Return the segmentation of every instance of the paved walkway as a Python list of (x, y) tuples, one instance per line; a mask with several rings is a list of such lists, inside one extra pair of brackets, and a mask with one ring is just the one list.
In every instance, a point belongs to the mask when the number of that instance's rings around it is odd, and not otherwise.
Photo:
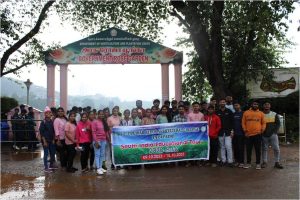
[[(29, 199), (58, 198), (62, 199), (71, 198), (81, 199), (86, 198), (92, 199), (103, 198), (168, 198), (172, 199), (177, 198), (237, 198), (241, 199), (246, 198), (299, 199), (299, 145), (281, 146), (282, 156), (282, 162), (285, 168), (282, 170), (275, 169), (270, 161), (268, 168), (260, 170), (220, 167), (214, 168), (193, 166), (188, 168), (181, 166), (155, 166), (150, 168), (146, 168), (126, 170), (125, 169), (114, 171), (109, 170), (107, 174), (103, 176), (96, 176), (95, 170), (84, 174), (77, 172), (73, 174), (67, 173), (59, 169), (50, 174), (43, 173), (43, 165), (41, 151), (33, 153), (24, 151), (18, 152), (14, 152), (9, 148), (3, 146), (1, 153), (1, 199)], [(74, 166), (80, 168), (78, 155)], [(271, 159), (273, 157), (270, 152)]]

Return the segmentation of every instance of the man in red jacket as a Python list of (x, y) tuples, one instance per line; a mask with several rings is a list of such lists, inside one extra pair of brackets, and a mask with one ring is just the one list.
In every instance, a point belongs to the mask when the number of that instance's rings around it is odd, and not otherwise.
[(219, 145), (218, 135), (221, 128), (221, 121), (219, 117), (215, 114), (215, 110), (214, 106), (210, 105), (208, 108), (208, 113), (209, 114), (205, 115), (205, 121), (209, 122), (208, 123), (209, 130), (210, 146), (210, 156), (209, 161), (212, 167), (216, 167), (217, 165), (217, 160)]

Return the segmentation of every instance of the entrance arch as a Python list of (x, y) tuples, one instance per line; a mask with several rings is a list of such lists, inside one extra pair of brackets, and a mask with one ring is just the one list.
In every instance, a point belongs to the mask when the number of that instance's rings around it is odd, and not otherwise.
[(45, 52), (45, 63), (47, 67), (47, 105), (51, 107), (55, 106), (55, 67), (56, 65), (60, 66), (60, 106), (67, 110), (68, 106), (68, 65), (71, 64), (161, 64), (162, 93), (161, 100), (163, 101), (169, 99), (169, 65), (174, 64), (175, 92), (175, 99), (179, 101), (182, 99), (182, 73), (183, 53), (156, 43), (114, 27), (103, 31), (62, 47), (53, 51), (49, 51)]

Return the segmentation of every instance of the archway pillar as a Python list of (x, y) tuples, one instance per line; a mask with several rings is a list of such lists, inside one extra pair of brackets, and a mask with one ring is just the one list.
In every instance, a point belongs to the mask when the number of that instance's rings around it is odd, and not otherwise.
[(178, 101), (182, 100), (182, 63), (175, 63), (174, 66), (174, 70), (175, 86), (175, 99)]
[(162, 83), (162, 105), (165, 100), (169, 100), (169, 64), (167, 63), (162, 63), (161, 66)]
[(47, 64), (47, 106), (51, 107), (55, 107), (55, 65)]
[(68, 107), (68, 65), (66, 64), (61, 64), (60, 67), (60, 106), (64, 108), (65, 111), (67, 111)]

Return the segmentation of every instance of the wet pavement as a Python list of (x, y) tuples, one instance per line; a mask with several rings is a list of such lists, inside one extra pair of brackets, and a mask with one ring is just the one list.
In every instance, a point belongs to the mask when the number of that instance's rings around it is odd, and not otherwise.
[[(299, 145), (290, 145), (288, 146), (281, 146), (282, 164), (286, 167), (282, 170), (274, 169), (271, 160), (267, 168), (261, 170), (220, 167), (215, 168), (194, 166), (189, 167), (169, 165), (163, 166), (155, 165), (147, 168), (135, 169), (108, 170), (108, 173), (102, 176), (97, 176), (95, 171), (91, 171), (87, 173), (83, 174), (79, 171), (73, 174), (68, 173), (58, 168), (54, 173), (46, 174), (43, 171), (43, 164), (41, 150), (32, 153), (24, 150), (20, 152), (15, 152), (6, 146), (2, 146), (1, 151), (1, 199), (76, 199), (81, 199), (120, 198), (124, 199), (129, 198), (168, 198), (172, 199), (179, 198), (228, 198), (232, 199), (236, 198), (240, 199), (244, 198), (299, 199)], [(75, 167), (80, 168), (79, 155), (76, 156)], [(270, 151), (270, 158), (273, 158), (272, 151)]]

